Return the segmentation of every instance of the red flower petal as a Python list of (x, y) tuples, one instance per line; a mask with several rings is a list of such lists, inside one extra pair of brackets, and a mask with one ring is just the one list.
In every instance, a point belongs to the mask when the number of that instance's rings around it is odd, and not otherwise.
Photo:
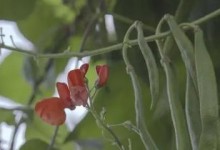
[(85, 84), (83, 74), (80, 69), (76, 69), (71, 71), (68, 73), (68, 84), (70, 92), (71, 98), (72, 101), (75, 106), (79, 106), (81, 105), (86, 106), (88, 97), (88, 91)]
[(99, 74), (101, 67), (102, 66), (98, 65), (97, 64), (96, 69), (97, 74)]
[(70, 100), (70, 92), (66, 83), (57, 82), (56, 85), (58, 92), (59, 95), (61, 99), (66, 100), (68, 100), (66, 101)]
[(35, 111), (41, 119), (49, 124), (54, 125), (60, 125), (64, 123), (66, 118), (66, 115), (64, 111), (64, 105), (60, 98), (54, 97), (50, 97), (52, 98), (48, 98), (44, 99), (36, 104), (35, 107)]
[(108, 79), (109, 73), (109, 69), (108, 65), (106, 65), (98, 66), (100, 65), (96, 66), (96, 71), (98, 75), (99, 78), (97, 79), (96, 83), (96, 87), (100, 88), (98, 87), (104, 87), (102, 86), (106, 85)]
[(71, 99), (74, 105), (78, 106), (82, 105), (85, 106), (87, 105), (87, 101), (89, 96), (87, 88), (84, 86), (73, 86), (69, 88), (70, 90), (71, 95)]
[(80, 69), (83, 75), (84, 78), (88, 70), (89, 66), (89, 65), (90, 64), (86, 63), (82, 65), (81, 65)]
[(75, 70), (71, 70), (68, 74), (68, 83), (69, 87), (74, 86), (84, 86), (84, 79), (83, 74), (80, 69), (73, 69)]
[(66, 83), (57, 82), (56, 85), (58, 92), (59, 95), (63, 102), (64, 102), (65, 108), (68, 108), (72, 110), (75, 109), (75, 105), (72, 103), (69, 89)]

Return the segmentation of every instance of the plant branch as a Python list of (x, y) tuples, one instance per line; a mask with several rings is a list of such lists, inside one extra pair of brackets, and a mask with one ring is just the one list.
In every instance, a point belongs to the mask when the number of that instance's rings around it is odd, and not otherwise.
[[(94, 98), (97, 93), (97, 89), (96, 88), (94, 92), (91, 96), (91, 92), (94, 87), (90, 90), (88, 90), (89, 92), (90, 105), (87, 105), (87, 109), (91, 112), (92, 116), (94, 117), (97, 122), (97, 125), (102, 125), (100, 126), (104, 129), (111, 135), (115, 142), (117, 146), (120, 150), (125, 150), (124, 146), (122, 144), (117, 136), (107, 124), (105, 124), (105, 123), (100, 117), (95, 110), (93, 103), (94, 103)], [(89, 89), (88, 86), (87, 84), (87, 89)]]
[[(118, 14), (113, 12), (108, 13), (110, 14), (117, 20), (125, 23), (130, 25), (134, 23), (135, 21), (129, 18)], [(153, 33), (155, 32), (155, 28), (151, 26), (144, 24), (143, 25), (143, 29), (144, 29)]]
[[(19, 128), (22, 123), (24, 123), (24, 121), (25, 121), (23, 116), (21, 116), (21, 117), (17, 123), (15, 125), (11, 140), (10, 149), (10, 150), (14, 150), (14, 145), (17, 133)], [(36, 93), (34, 89), (28, 101), (28, 106), (30, 106), (31, 102), (30, 104), (29, 102), (33, 101), (34, 97), (35, 99), (36, 94), (34, 93)]]
[[(43, 54), (32, 51), (33, 50), (22, 49), (6, 45), (0, 43), (0, 48), (4, 48), (9, 50), (14, 51), (20, 52), (27, 55), (39, 58), (61, 58), (78, 57), (93, 56), (102, 54), (114, 51), (119, 50), (123, 47), (123, 43), (120, 43), (106, 47), (93, 50), (87, 50), (83, 52), (65, 52), (59, 53)], [(192, 22), (190, 23), (193, 24), (198, 25), (206, 22), (209, 20), (214, 18), (220, 15), (220, 9), (217, 9), (217, 10), (207, 15)], [(156, 35), (152, 35), (147, 37), (145, 37), (146, 42), (149, 42), (154, 41), (158, 39), (164, 38), (171, 34), (170, 30)], [(139, 44), (137, 39), (133, 39), (135, 40), (130, 40), (128, 41), (131, 46)], [(182, 29), (186, 30), (190, 28), (189, 27), (185, 27)]]
[(185, 20), (189, 15), (193, 6), (194, 6), (195, 0), (180, 0), (178, 7), (175, 13), (175, 19), (177, 22), (178, 23), (185, 21)]
[(1, 110), (14, 111), (20, 111), (25, 112), (31, 110), (31, 108), (30, 107), (22, 106), (18, 106), (10, 108), (0, 107)]
[(17, 133), (20, 126), (24, 121), (23, 116), (22, 116), (20, 120), (19, 120), (17, 124), (15, 124), (15, 125), (12, 137), (11, 139), (10, 150), (14, 150), (14, 146)]
[(120, 150), (125, 150), (124, 146), (122, 144), (116, 134), (103, 122), (103, 119), (102, 121), (96, 111), (92, 108), (89, 108), (89, 110), (95, 119), (98, 123), (99, 124), (112, 136), (117, 146)]

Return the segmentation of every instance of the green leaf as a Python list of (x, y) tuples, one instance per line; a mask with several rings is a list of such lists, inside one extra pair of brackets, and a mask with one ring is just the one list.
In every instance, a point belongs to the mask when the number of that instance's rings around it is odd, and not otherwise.
[(32, 57), (25, 57), (24, 62), (23, 70), (24, 72), (24, 76), (28, 82), (32, 84), (30, 85), (34, 85), (42, 74), (43, 73), (42, 70), (43, 69), (45, 68), (42, 65), (41, 67), (43, 68), (41, 70), (39, 69), (40, 67), (38, 62), (40, 61), (36, 60)]
[[(52, 126), (44, 122), (35, 114), (32, 121), (27, 122), (27, 127), (25, 136), (26, 140), (30, 140), (35, 138), (40, 139), (48, 143), (50, 143), (50, 141), (54, 133), (55, 127), (56, 126)], [(70, 147), (70, 145), (68, 144), (63, 144), (64, 136), (65, 138), (68, 133), (68, 131), (65, 125), (63, 125), (59, 127), (58, 133), (56, 139), (55, 144), (57, 148), (66, 147)]]
[(41, 81), (48, 87), (53, 87), (54, 83), (55, 85), (56, 76), (58, 73), (56, 75), (54, 70), (55, 68), (51, 60), (49, 59), (39, 59), (31, 57), (25, 57), (24, 62), (23, 68), (24, 76), (29, 83), (35, 88), (35, 85), (39, 83)]
[(200, 110), (202, 126), (202, 131), (199, 143), (199, 149), (202, 150), (213, 149), (217, 149), (217, 145), (218, 121), (219, 114), (218, 101), (218, 96), (216, 78), (214, 69), (213, 64), (206, 47), (205, 42), (203, 38), (203, 32), (198, 27), (195, 33), (195, 55), (196, 69), (198, 86), (200, 103)]
[(103, 139), (89, 139), (85, 140), (78, 140), (76, 141), (77, 143), (80, 147), (80, 149), (85, 150), (102, 150), (103, 148)]
[(13, 113), (13, 111), (7, 109), (1, 108), (0, 109), (0, 115), (1, 113), (0, 118), (0, 122), (5, 122), (9, 125), (13, 125), (15, 122), (15, 117)]
[[(2, 95), (15, 101), (22, 104), (26, 103), (29, 97), (31, 91), (31, 87), (28, 84), (23, 77), (22, 71), (21, 70), (23, 63), (23, 56), (22, 56), (19, 54), (14, 52), (8, 56), (0, 66), (0, 80), (1, 78), (0, 91), (1, 95)], [(21, 93), (21, 89), (22, 87), (22, 91)]]
[(0, 0), (0, 19), (12, 20), (17, 21), (15, 20), (20, 20), (26, 18), (33, 10), (34, 9), (36, 0), (21, 0), (17, 1), (11, 0)]
[[(49, 144), (41, 139), (34, 138), (36, 139), (27, 140), (20, 148), (20, 150), (46, 150), (48, 148)], [(53, 148), (50, 150), (59, 150), (54, 148)]]
[[(36, 2), (36, 5), (32, 13), (25, 19), (18, 22), (17, 21), (18, 26), (21, 31), (29, 40), (33, 42), (38, 49), (42, 51), (45, 48), (52, 44), (54, 44), (54, 37), (56, 36), (57, 32), (61, 26), (61, 25), (69, 23), (75, 19), (76, 15), (76, 13), (68, 7), (63, 4), (62, 1), (58, 0), (41, 0)], [(65, 29), (62, 29), (62, 30), (58, 36), (63, 37), (60, 35), (65, 33)], [(65, 41), (59, 41), (59, 43), (63, 42)]]

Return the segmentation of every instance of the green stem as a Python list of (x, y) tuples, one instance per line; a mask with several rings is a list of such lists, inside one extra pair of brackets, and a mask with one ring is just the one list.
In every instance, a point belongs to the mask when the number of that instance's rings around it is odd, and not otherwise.
[(124, 146), (122, 144), (117, 136), (111, 129), (112, 128), (110, 128), (102, 121), (97, 113), (94, 109), (95, 108), (90, 107), (92, 108), (89, 108), (89, 110), (95, 119), (97, 122), (98, 120), (98, 124), (102, 126), (103, 130), (104, 129), (111, 135), (115, 142), (117, 146), (120, 150), (125, 150)]
[(29, 107), (25, 106), (18, 106), (16, 107), (10, 108), (0, 107), (0, 110), (13, 111), (18, 111), (25, 112), (33, 110)]
[(51, 140), (50, 144), (47, 149), (48, 150), (54, 149), (53, 148), (54, 144), (58, 133), (59, 127), (60, 126), (56, 126), (54, 132), (54, 133)]
[[(19, 121), (15, 124), (14, 130), (12, 134), (11, 142), (10, 146), (10, 150), (14, 150), (14, 146), (17, 133), (21, 124), (24, 123), (25, 120), (24, 120), (23, 116), (22, 116)], [(32, 102), (34, 99), (36, 95), (36, 91), (34, 89), (28, 101), (27, 107), (28, 105), (28, 107), (32, 104), (28, 102)]]
[(218, 9), (214, 11), (196, 20), (190, 23), (197, 25), (204, 23), (220, 15), (220, 9)]
[[(135, 21), (131, 19), (126, 17), (113, 12), (110, 12), (110, 13), (115, 19), (130, 25), (134, 23)], [(155, 32), (155, 28), (151, 26), (149, 26), (145, 24), (143, 24), (143, 29), (144, 29), (153, 33)]]
[(177, 22), (178, 23), (185, 21), (187, 17), (188, 17), (191, 12), (192, 7), (194, 6), (195, 0), (181, 0), (179, 3), (178, 7), (175, 13), (175, 19)]
[[(104, 129), (111, 135), (115, 142), (117, 146), (120, 150), (125, 150), (124, 146), (122, 144), (117, 136), (111, 129), (108, 125), (106, 125), (104, 121), (101, 119), (100, 118), (100, 117), (95, 110), (93, 103), (94, 103), (94, 98), (96, 95), (98, 90), (97, 90), (94, 85), (91, 90), (88, 90), (89, 88), (87, 84), (87, 89), (89, 92), (90, 105), (87, 105), (87, 109), (91, 112), (92, 116), (94, 117), (97, 122), (97, 125), (102, 125), (100, 126)], [(91, 96), (91, 92), (94, 87), (95, 89), (95, 90), (93, 94)]]
[(24, 117), (22, 117), (15, 126), (14, 129), (11, 140), (10, 149), (10, 150), (14, 150), (14, 146), (17, 133), (20, 126), (24, 121), (22, 118)]

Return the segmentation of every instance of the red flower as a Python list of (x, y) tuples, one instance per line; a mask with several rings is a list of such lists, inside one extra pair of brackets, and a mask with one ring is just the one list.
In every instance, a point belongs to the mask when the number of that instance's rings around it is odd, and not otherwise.
[(108, 79), (109, 73), (109, 69), (108, 65), (101, 65), (103, 66), (98, 65), (97, 67), (96, 65), (96, 71), (98, 75), (98, 79), (96, 81), (96, 87), (99, 88), (104, 86), (105, 85), (106, 85)]
[(68, 87), (66, 83), (57, 82), (56, 85), (60, 99), (62, 99), (63, 103), (64, 101), (65, 108), (68, 108), (72, 110), (75, 109), (75, 106), (71, 100), (70, 92)]
[(35, 106), (35, 110), (38, 115), (39, 115), (41, 119), (48, 123), (52, 125), (60, 125), (64, 123), (66, 118), (66, 113), (65, 115), (64, 109), (65, 107), (63, 102), (60, 98), (56, 97), (50, 97), (52, 98), (48, 98), (44, 99), (36, 104)]
[(89, 66), (89, 65), (90, 64), (87, 63), (83, 64), (81, 67), (80, 65), (80, 69), (83, 75), (84, 78), (88, 70)]
[(81, 105), (86, 106), (87, 104), (88, 96), (89, 96), (87, 88), (84, 81), (84, 78), (86, 71), (84, 72), (81, 71), (81, 69), (77, 69), (70, 71), (68, 74), (68, 84), (70, 92), (71, 98), (72, 101), (75, 106), (79, 106)]
[[(86, 83), (85, 76), (87, 72), (89, 66), (88, 64), (84, 64), (79, 68), (81, 69), (75, 69), (70, 71), (67, 78), (68, 82), (68, 87), (66, 83), (57, 82), (56, 84), (59, 96), (59, 98), (57, 97), (53, 97), (44, 99), (36, 104), (35, 106), (35, 110), (38, 115), (46, 122), (52, 125), (60, 125), (64, 123), (66, 118), (66, 115), (64, 111), (65, 108), (68, 108), (72, 110), (77, 106), (81, 105), (86, 106), (89, 95)], [(96, 82), (96, 86), (97, 88), (101, 87), (105, 85), (108, 79), (109, 69), (107, 65), (103, 65), (101, 66), (96, 66), (96, 71), (98, 75), (98, 78)]]

